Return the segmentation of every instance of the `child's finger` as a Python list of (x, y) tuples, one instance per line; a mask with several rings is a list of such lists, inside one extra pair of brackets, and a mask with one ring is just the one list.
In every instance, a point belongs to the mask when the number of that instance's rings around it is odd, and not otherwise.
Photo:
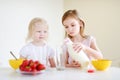
[(79, 53), (82, 48), (80, 45), (76, 45), (78, 46), (73, 47), (76, 52)]

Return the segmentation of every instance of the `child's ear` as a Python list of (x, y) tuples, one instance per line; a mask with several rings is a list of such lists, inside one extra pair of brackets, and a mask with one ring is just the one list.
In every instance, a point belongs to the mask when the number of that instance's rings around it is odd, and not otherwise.
[(80, 27), (83, 27), (84, 26), (82, 21), (80, 21)]

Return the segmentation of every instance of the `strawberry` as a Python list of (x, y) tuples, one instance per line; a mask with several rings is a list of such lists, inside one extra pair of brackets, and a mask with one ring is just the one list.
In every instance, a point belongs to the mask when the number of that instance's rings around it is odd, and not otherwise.
[(38, 61), (33, 62), (37, 65), (41, 63)]
[(20, 65), (19, 69), (22, 71), (31, 72), (36, 73), (38, 71), (46, 69), (45, 68), (45, 66), (38, 61), (28, 60), (24, 60), (22, 64)]
[(23, 65), (19, 65), (21, 66), (19, 67), (21, 71), (24, 71), (24, 66)]
[(24, 71), (30, 72), (32, 70), (31, 67), (27, 66), (24, 68)]
[(28, 60), (24, 60), (22, 64), (22, 66), (25, 66), (29, 65), (29, 61)]
[(95, 71), (93, 69), (89, 69), (88, 72), (89, 73), (93, 73)]
[(46, 69), (44, 68), (46, 67), (42, 64), (39, 64), (37, 67), (37, 69), (38, 71)]
[(33, 63), (30, 67), (33, 69), (36, 69), (37, 65), (38, 64)]

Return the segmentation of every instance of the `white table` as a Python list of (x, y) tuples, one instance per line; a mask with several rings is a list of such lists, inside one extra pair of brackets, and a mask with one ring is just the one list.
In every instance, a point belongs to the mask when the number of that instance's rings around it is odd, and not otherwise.
[(44, 73), (36, 75), (25, 75), (18, 73), (12, 69), (10, 68), (0, 68), (0, 80), (120, 80), (120, 68), (115, 67), (111, 67), (106, 71), (96, 71), (93, 73), (89, 73), (85, 71), (82, 71), (78, 69), (72, 69), (68, 68), (62, 71), (57, 71), (57, 70), (53, 68), (53, 69), (46, 70)]

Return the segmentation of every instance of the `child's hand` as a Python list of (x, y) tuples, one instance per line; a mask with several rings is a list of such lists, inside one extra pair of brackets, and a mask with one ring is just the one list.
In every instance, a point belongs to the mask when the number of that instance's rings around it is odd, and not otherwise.
[(73, 60), (71, 64), (71, 66), (77, 68), (81, 66), (78, 62), (78, 61)]
[(79, 43), (74, 43), (73, 45), (73, 49), (78, 53), (82, 50), (83, 50), (85, 46), (83, 44)]

